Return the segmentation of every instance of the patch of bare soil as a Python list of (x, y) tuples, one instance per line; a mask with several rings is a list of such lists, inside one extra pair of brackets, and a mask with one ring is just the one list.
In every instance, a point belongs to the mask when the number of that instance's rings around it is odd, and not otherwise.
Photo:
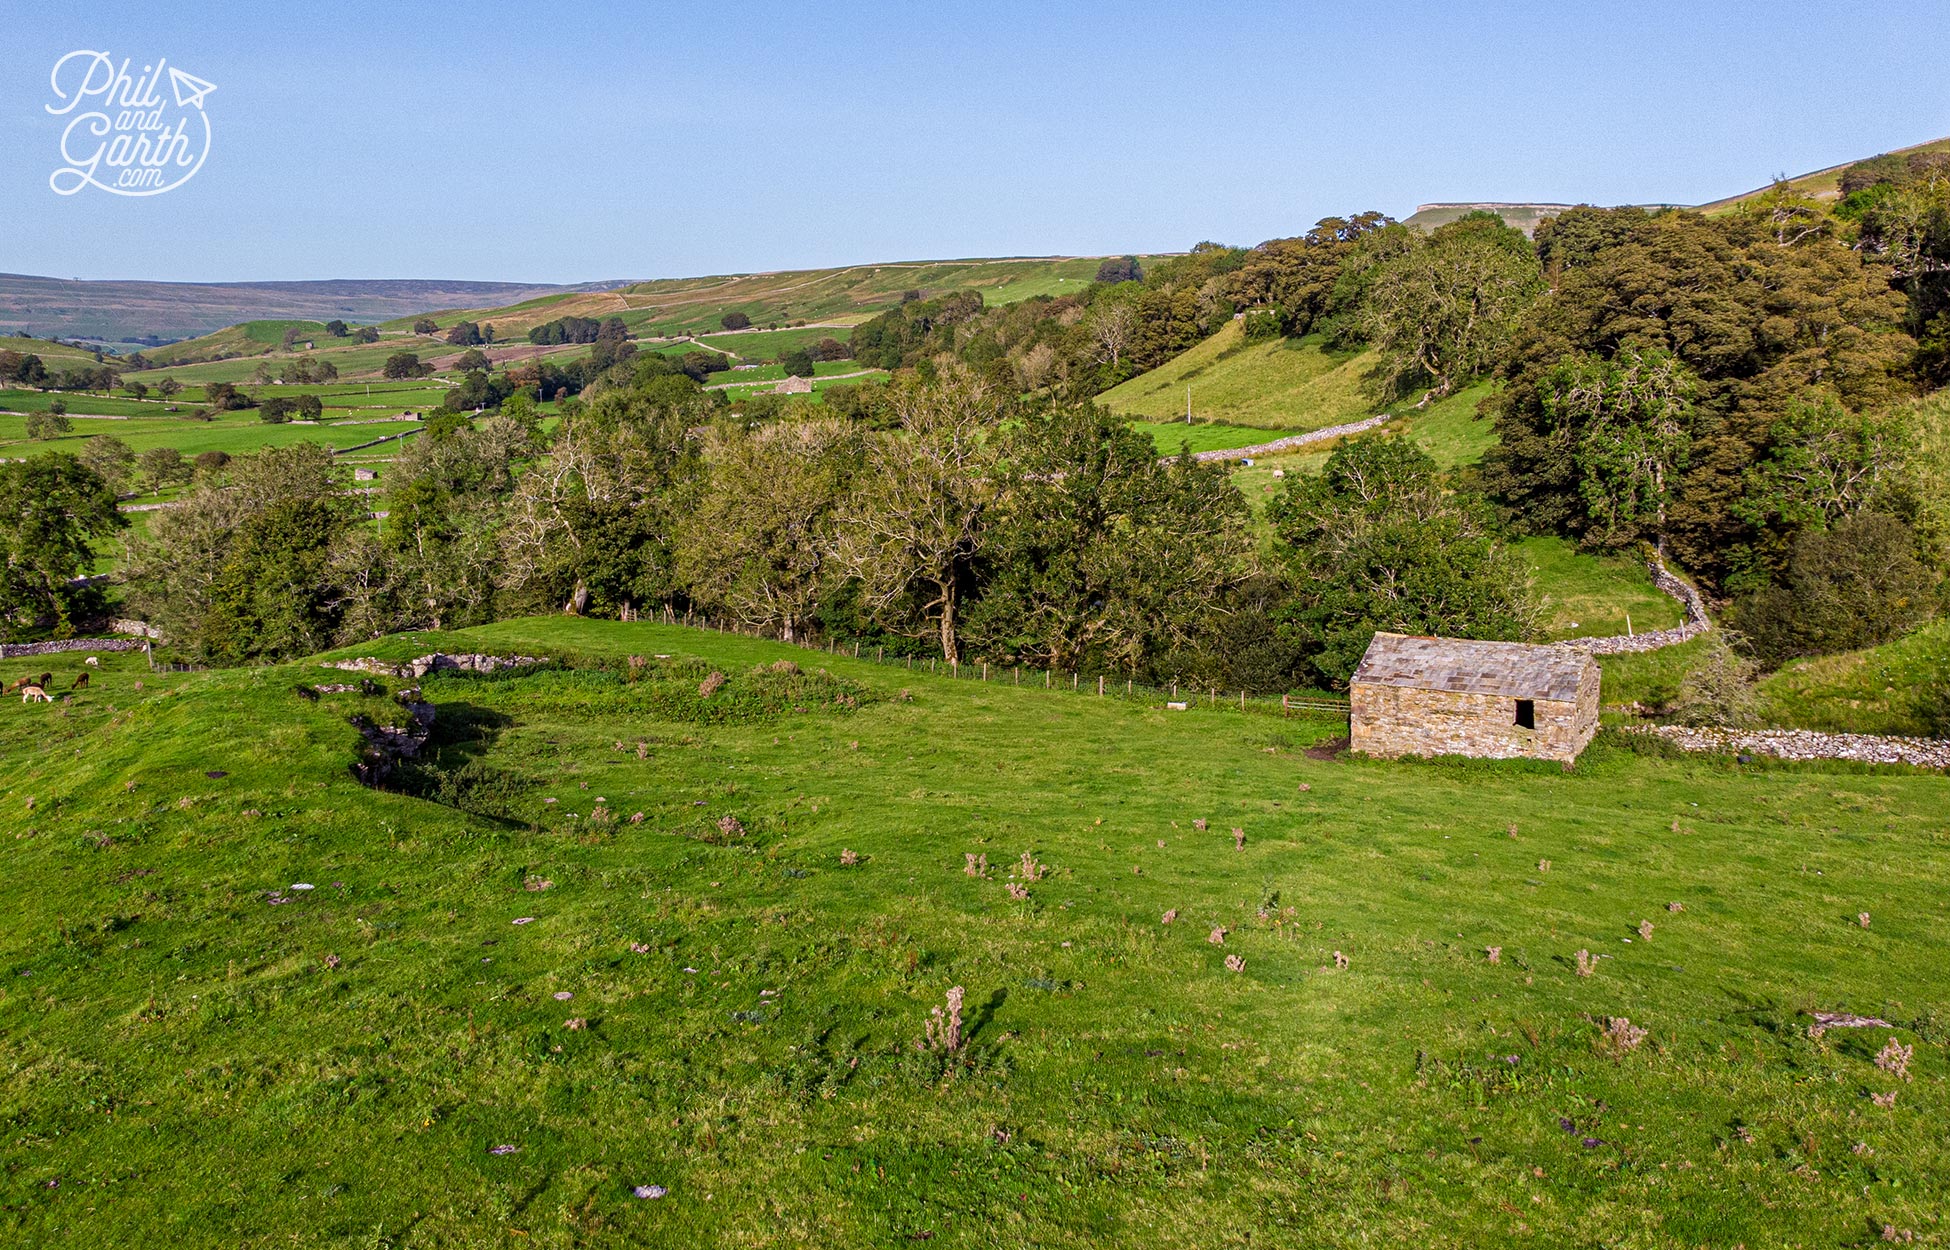
[(1326, 740), (1304, 750), (1303, 754), (1308, 758), (1321, 761), (1332, 761), (1348, 750), (1351, 745), (1351, 739), (1346, 735)]

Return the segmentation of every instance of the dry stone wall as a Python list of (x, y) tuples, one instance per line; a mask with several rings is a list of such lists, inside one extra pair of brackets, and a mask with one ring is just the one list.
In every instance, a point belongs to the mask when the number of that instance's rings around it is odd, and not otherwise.
[(0, 644), (0, 659), (4, 659), (79, 651), (94, 651), (115, 652), (139, 650), (145, 645), (142, 640), (130, 638), (95, 638), (91, 639), (69, 639), (23, 644)]
[(1654, 560), (1648, 566), (1655, 587), (1678, 601), (1684, 610), (1685, 620), (1681, 625), (1670, 629), (1633, 634), (1567, 640), (1559, 645), (1574, 647), (1596, 654), (1640, 653), (1682, 643), (1709, 631), (1712, 627), (1703, 599), (1695, 588), (1669, 571), (1661, 562)]

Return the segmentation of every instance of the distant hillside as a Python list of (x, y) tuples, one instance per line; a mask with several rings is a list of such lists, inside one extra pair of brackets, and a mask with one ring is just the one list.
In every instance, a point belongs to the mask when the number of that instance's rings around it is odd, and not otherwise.
[[(1841, 176), (1851, 165), (1873, 157), (1865, 156), (1788, 179), (1788, 185), (1791, 190), (1824, 202), (1840, 199), (1839, 185)], [(1725, 211), (1772, 189), (1774, 183), (1770, 182), (1751, 191), (1699, 206), (1705, 212)], [(1950, 152), (1950, 138), (1942, 138), (1894, 150), (1890, 153), (1876, 154), (1905, 156), (1921, 152)]]
[(1424, 230), (1432, 230), (1474, 211), (1496, 212), (1508, 224), (1530, 235), (1541, 220), (1564, 211), (1573, 205), (1553, 203), (1480, 202), (1438, 202), (1419, 205), (1415, 213), (1403, 220), (1405, 224)]
[(305, 282), (175, 283), (140, 281), (85, 281), (0, 273), (0, 333), (89, 339), (115, 343), (141, 341), (146, 335), (172, 341), (206, 334), (241, 322), (263, 319), (343, 320), (370, 323), (437, 308), (507, 304), (537, 296), (594, 289), (606, 284), (574, 286), (435, 280), (342, 280)]
[[(1469, 212), (1482, 210), (1498, 213), (1505, 222), (1529, 235), (1543, 219), (1557, 215), (1573, 205), (1559, 203), (1482, 201), (1478, 202), (1436, 202), (1419, 205), (1415, 213), (1404, 219), (1406, 224), (1425, 230), (1432, 230)], [(1840, 175), (1858, 161), (1871, 158), (1864, 156), (1788, 179), (1789, 187), (1823, 202), (1838, 199)], [(1644, 205), (1648, 210), (1670, 207), (1695, 207), (1700, 211), (1710, 213), (1726, 211), (1771, 189), (1774, 184), (1770, 182), (1749, 191), (1701, 205), (1652, 204)], [(1902, 155), (1930, 151), (1950, 151), (1950, 137), (1926, 142), (1879, 155)]]
[[(460, 319), (493, 323), (498, 338), (517, 337), (536, 325), (565, 316), (596, 318), (619, 317), (638, 335), (663, 336), (718, 331), (725, 314), (742, 313), (756, 326), (782, 326), (795, 321), (841, 326), (855, 325), (899, 303), (906, 291), (928, 297), (956, 290), (978, 289), (989, 305), (1006, 304), (1037, 295), (1081, 290), (1090, 283), (1105, 257), (1056, 256), (872, 263), (827, 269), (768, 272), (647, 281), (599, 291), (545, 294), (510, 305), (477, 304), (445, 311), (435, 317), (443, 328)], [(409, 329), (411, 318), (402, 318), (387, 328)]]

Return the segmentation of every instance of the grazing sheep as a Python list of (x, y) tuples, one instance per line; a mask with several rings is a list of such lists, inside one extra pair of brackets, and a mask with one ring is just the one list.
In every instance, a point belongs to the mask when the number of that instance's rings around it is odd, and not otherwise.
[(31, 683), (31, 678), (26, 676), (22, 676), (9, 683), (7, 687), (7, 693), (11, 694), (19, 691), (27, 685)]
[(84, 660), (84, 664), (89, 667), (94, 667), (98, 666), (98, 658), (94, 656), (89, 656)]
[(30, 684), (22, 687), (23, 703), (40, 702), (49, 702), (53, 701), (42, 686)]
[(71, 686), (71, 690), (88, 688), (89, 682), (89, 674), (85, 671), (77, 675)]

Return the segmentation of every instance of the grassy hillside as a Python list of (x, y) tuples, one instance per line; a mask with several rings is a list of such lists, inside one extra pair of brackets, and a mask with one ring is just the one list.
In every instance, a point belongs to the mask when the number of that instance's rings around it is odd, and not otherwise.
[[(547, 298), (512, 307), (451, 310), (436, 318), (444, 328), (460, 318), (493, 322), (500, 336), (520, 335), (536, 325), (564, 316), (619, 317), (636, 333), (647, 335), (697, 334), (719, 332), (723, 315), (742, 311), (760, 328), (798, 320), (842, 326), (856, 324), (898, 303), (904, 290), (918, 290), (929, 296), (962, 289), (980, 290), (991, 305), (1087, 286), (1102, 261), (1100, 257), (1044, 257), (886, 263), (823, 269), (661, 280), (637, 283), (615, 290)], [(389, 329), (410, 326), (411, 318), (389, 324)]]
[(1763, 713), (1773, 722), (1820, 730), (1896, 734), (1928, 734), (1931, 728), (1918, 717), (1918, 700), (1932, 683), (1950, 680), (1950, 622), (1938, 621), (1904, 638), (1876, 648), (1791, 662), (1761, 682)]
[[(1832, 201), (1840, 198), (1839, 184), (1841, 174), (1854, 164), (1869, 157), (1860, 156), (1841, 163), (1788, 179), (1788, 186), (1792, 191), (1823, 201)], [(1772, 182), (1749, 191), (1700, 206), (1701, 210), (1709, 213), (1730, 210), (1772, 189)], [(1911, 153), (1950, 151), (1950, 138), (1942, 138), (1898, 149), (1891, 154), (1906, 155)]]
[(1162, 421), (1184, 418), (1188, 386), (1194, 418), (1299, 433), (1356, 419), (1379, 410), (1379, 396), (1370, 377), (1376, 363), (1372, 353), (1331, 353), (1314, 337), (1246, 343), (1241, 323), (1234, 321), (1206, 340), (1155, 369), (1128, 380), (1099, 397), (1099, 402), (1117, 412)]
[(95, 368), (104, 362), (113, 367), (116, 363), (113, 357), (108, 357), (102, 362), (97, 362), (92, 351), (38, 338), (30, 338), (13, 335), (0, 335), (0, 351), (11, 351), (24, 355), (37, 355), (51, 372), (79, 368)]
[[(1578, 768), (1347, 763), (1299, 754), (1340, 726), (933, 677), (683, 629), (547, 619), (357, 648), (402, 657), (442, 648), (587, 656), (574, 673), (423, 682), (449, 730), (441, 760), (478, 759), (465, 794), (507, 821), (355, 785), (353, 713), (392, 717), (385, 697), (296, 698), (291, 685), (343, 676), (311, 667), (164, 675), (117, 655), (64, 707), (7, 705), (0, 722), (10, 905), (0, 927), (8, 1158), (0, 1225), (13, 1245), (125, 1245), (389, 1245), (1326, 1245), (1358, 1226), (1414, 1246), (1845, 1244), (1884, 1224), (1930, 1234), (1945, 1199), (1944, 897), (1950, 882), (1937, 777), (1669, 761), (1596, 745)], [(916, 1050), (931, 1008), (965, 987), (964, 1049), (952, 1057)], [(1808, 1037), (1807, 1008), (1879, 1013), (1899, 1026)], [(1890, 1035), (1916, 1047), (1906, 1083), (1871, 1062)], [(4, 676), (47, 666), (65, 688), (82, 664), (66, 656), (0, 665)], [(1048, 870), (1010, 898), (1007, 867), (1026, 852)], [(1615, 1015), (1650, 1033), (1629, 1052), (1600, 1038)], [(714, 668), (731, 682), (708, 702), (694, 688)], [(760, 672), (780, 658), (833, 676)], [(666, 655), (626, 681), (625, 655)]]

